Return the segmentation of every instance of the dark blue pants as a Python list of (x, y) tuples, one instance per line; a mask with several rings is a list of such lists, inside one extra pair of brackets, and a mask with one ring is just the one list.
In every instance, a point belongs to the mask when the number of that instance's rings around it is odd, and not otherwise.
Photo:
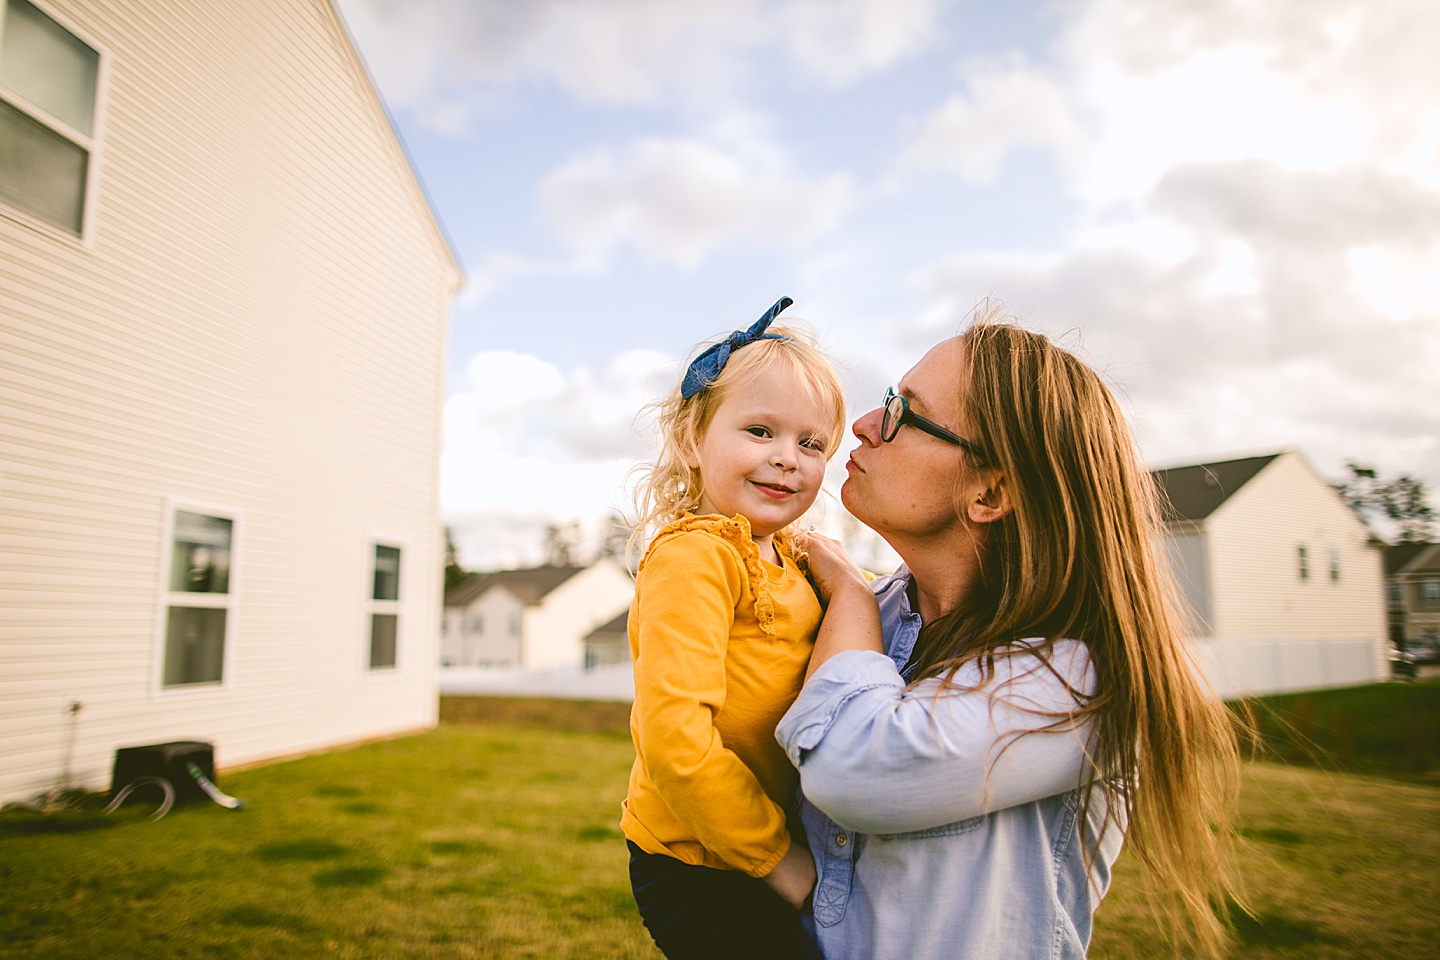
[(655, 943), (669, 960), (819, 960), (819, 951), (801, 925), (800, 915), (760, 880), (742, 873), (686, 864), (669, 856), (649, 854), (627, 840), (630, 856), (630, 878), (639, 912)]

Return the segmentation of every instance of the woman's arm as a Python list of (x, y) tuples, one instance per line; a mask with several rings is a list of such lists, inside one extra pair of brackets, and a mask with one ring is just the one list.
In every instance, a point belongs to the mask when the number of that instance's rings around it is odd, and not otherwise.
[(974, 663), (957, 673), (958, 690), (931, 679), (908, 691), (893, 662), (881, 653), (853, 652), (837, 655), (817, 670), (777, 729), (777, 738), (798, 768), (805, 797), (842, 826), (868, 833), (901, 833), (943, 825), (1075, 789), (1086, 769), (1087, 726), (1039, 733), (1077, 705), (1073, 688), (1086, 692), (1092, 682), (1083, 644), (1062, 640), (1049, 654), (1054, 672), (1033, 655), (996, 659), (995, 679), (982, 690), (964, 690), (980, 678)]

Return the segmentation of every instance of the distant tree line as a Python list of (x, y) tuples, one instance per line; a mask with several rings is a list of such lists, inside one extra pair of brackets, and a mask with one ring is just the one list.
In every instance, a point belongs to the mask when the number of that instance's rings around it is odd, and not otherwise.
[(1398, 542), (1425, 542), (1434, 537), (1435, 510), (1430, 504), (1424, 482), (1408, 474), (1387, 480), (1381, 477), (1375, 468), (1352, 461), (1346, 461), (1349, 478), (1333, 484), (1343, 499), (1367, 525), (1378, 519), (1388, 521), (1398, 532)]

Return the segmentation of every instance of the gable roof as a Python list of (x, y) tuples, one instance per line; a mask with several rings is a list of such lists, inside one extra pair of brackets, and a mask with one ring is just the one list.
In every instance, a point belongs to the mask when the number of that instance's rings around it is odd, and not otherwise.
[(1163, 519), (1167, 522), (1204, 520), (1245, 484), (1280, 455), (1276, 454), (1203, 464), (1199, 464), (1152, 471), (1152, 475), (1162, 492)]
[(486, 574), (475, 574), (471, 579), (460, 582), (446, 591), (444, 606), (466, 606), (492, 587), (499, 586), (508, 590), (527, 606), (538, 604), (547, 595), (563, 583), (586, 568), (568, 565), (545, 565), (537, 567), (499, 571)]
[(1387, 547), (1383, 552), (1385, 575), (1391, 576), (1405, 571), (1405, 568), (1418, 559), (1430, 549), (1440, 545), (1427, 542), (1406, 542)]
[(340, 12), (337, 0), (326, 0), (322, 4), (336, 33), (341, 48), (356, 72), (359, 81), (379, 122), (388, 134), (389, 145), (394, 149), (400, 167), (407, 176), (409, 185), (441, 251), (453, 271), (452, 290), (464, 285), (465, 271), (455, 246), (432, 198), (420, 177), (418, 169), (400, 133), (399, 127), (384, 100), (349, 26)]
[(603, 636), (619, 634), (627, 634), (629, 608), (610, 621), (597, 627), (588, 634), (585, 639), (597, 639)]

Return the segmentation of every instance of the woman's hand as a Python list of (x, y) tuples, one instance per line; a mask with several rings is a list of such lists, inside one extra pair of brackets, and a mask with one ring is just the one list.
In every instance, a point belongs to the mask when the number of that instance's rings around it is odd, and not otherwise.
[(806, 537), (805, 544), (807, 565), (810, 577), (823, 604), (828, 605), (834, 592), (847, 586), (861, 586), (868, 592), (868, 581), (864, 573), (855, 565), (838, 540), (811, 531)]
[(791, 845), (782, 859), (772, 871), (762, 879), (773, 891), (795, 909), (800, 910), (816, 884), (817, 872), (812, 855), (804, 843), (792, 838)]

